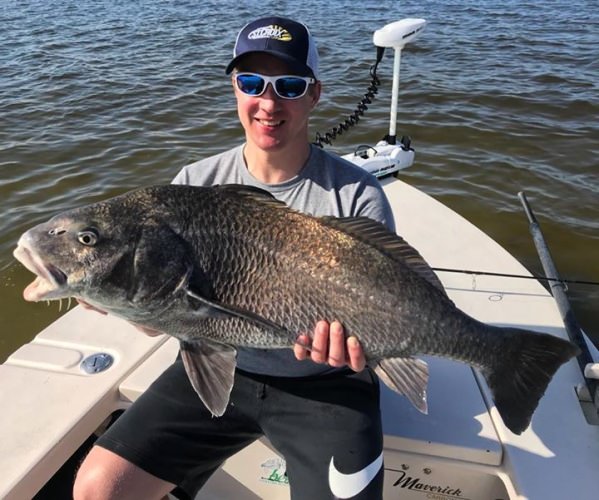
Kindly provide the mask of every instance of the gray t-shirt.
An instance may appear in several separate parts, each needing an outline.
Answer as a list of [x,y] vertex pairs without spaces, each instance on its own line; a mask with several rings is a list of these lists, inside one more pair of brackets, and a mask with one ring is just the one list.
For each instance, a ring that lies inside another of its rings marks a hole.
[[[309,158],[298,175],[287,181],[277,184],[265,184],[259,181],[250,174],[246,166],[243,154],[244,144],[223,153],[191,164],[183,168],[175,178],[172,183],[207,186],[222,184],[243,184],[262,188],[291,207],[302,212],[317,216],[333,215],[338,217],[365,216],[383,223],[394,231],[394,223],[392,211],[379,183],[372,175],[339,157],[312,146]],[[244,371],[276,376],[307,376],[329,372],[336,369],[308,361],[297,361],[291,349],[262,349],[238,348],[237,366]]]

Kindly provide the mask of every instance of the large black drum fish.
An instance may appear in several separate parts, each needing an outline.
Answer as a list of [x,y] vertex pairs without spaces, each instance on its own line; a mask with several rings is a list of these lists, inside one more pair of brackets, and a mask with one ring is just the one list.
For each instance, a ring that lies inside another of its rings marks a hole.
[[65,212],[23,234],[13,255],[39,277],[23,291],[25,299],[33,301],[74,297],[140,325],[159,330],[180,339],[183,360],[192,385],[213,415],[222,415],[228,403],[236,362],[236,346],[267,348],[291,348],[300,333],[311,332],[318,320],[341,321],[347,335],[358,336],[368,361],[386,385],[409,398],[421,411],[426,411],[427,366],[417,354],[438,355],[467,363],[482,371],[506,426],[516,434],[525,430],[556,369],[577,353],[571,342],[547,334],[483,324],[459,310],[446,295],[437,277],[415,249],[379,224],[367,218],[317,218],[294,211],[261,190],[242,186],[198,187],[170,185],[140,189],[106,201]]

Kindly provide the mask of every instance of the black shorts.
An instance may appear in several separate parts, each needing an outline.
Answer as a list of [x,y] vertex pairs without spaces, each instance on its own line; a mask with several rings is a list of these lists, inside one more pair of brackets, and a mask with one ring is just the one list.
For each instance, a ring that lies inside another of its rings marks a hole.
[[383,476],[382,455],[382,436],[378,379],[370,368],[356,374],[349,370],[317,377],[293,378],[268,377],[237,371],[229,405],[223,417],[213,418],[190,385],[181,360],[177,359],[99,439],[96,444],[115,453],[155,476],[179,486],[179,490],[192,498],[217,468],[230,456],[264,435],[285,459],[292,499],[324,499],[337,497],[373,500],[382,497]]

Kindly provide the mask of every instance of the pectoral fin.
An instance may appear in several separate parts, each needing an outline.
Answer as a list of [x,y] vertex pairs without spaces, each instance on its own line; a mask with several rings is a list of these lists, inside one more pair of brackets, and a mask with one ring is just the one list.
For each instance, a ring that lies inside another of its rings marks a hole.
[[284,335],[288,334],[287,330],[281,326],[263,317],[249,311],[219,303],[219,302],[209,299],[189,289],[185,291],[189,297],[194,301],[194,313],[203,319],[208,318],[223,319],[236,318],[240,318],[266,330],[277,332]]
[[391,389],[400,394],[405,396],[422,413],[427,414],[427,409],[426,390],[428,382],[428,366],[426,362],[416,358],[391,358],[382,360],[376,366],[375,370],[380,379]]
[[213,416],[222,416],[227,407],[234,380],[234,376],[236,364],[236,350],[231,346],[204,339],[194,342],[181,342],[181,355],[186,372],[193,387],[202,401]]

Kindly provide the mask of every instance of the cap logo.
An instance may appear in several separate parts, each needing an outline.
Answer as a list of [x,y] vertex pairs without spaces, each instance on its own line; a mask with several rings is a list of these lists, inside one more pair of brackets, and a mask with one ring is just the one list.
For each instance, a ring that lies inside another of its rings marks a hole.
[[254,40],[255,39],[261,39],[268,38],[277,40],[282,41],[291,41],[292,37],[290,33],[284,28],[280,26],[276,25],[270,25],[268,26],[261,27],[254,30],[248,34],[248,39]]

